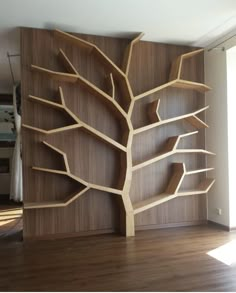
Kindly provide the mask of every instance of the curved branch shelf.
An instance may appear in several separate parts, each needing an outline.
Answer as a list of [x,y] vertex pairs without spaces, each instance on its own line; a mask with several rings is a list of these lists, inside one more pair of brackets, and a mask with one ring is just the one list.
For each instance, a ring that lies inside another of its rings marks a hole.
[[105,65],[112,74],[118,79],[122,82],[123,91],[126,98],[128,98],[129,103],[133,96],[132,90],[130,86],[129,81],[126,74],[103,52],[95,45],[82,39],[70,34],[64,32],[59,30],[55,30],[55,36],[59,38],[61,38],[72,43],[81,48],[87,49],[89,53],[94,53],[94,54],[98,60],[100,60],[101,64]]
[[64,200],[58,201],[52,201],[38,202],[40,203],[34,202],[28,202],[24,204],[24,209],[33,209],[52,208],[59,208],[68,206],[71,203],[76,200],[82,195],[89,190],[89,187],[87,187],[78,192],[73,194],[69,196]]
[[[89,82],[89,81],[79,75],[75,74],[71,74],[58,72],[46,69],[38,66],[32,65],[31,66],[34,71],[49,75],[52,78],[60,81],[71,82],[80,82],[83,86],[87,88],[89,92],[90,92],[100,99],[109,106],[109,107],[110,108],[116,117],[121,118],[122,115],[125,119],[127,116],[126,112],[121,108],[121,107],[113,98],[97,87]],[[107,102],[109,101],[110,103]]]
[[132,54],[134,45],[139,42],[144,35],[144,33],[141,33],[137,35],[138,36],[134,38],[130,43],[127,48],[124,56],[123,65],[123,71],[124,71],[126,76],[128,76],[130,67]]
[[207,151],[203,149],[177,149],[179,143],[181,138],[192,135],[193,135],[199,132],[197,131],[189,133],[188,133],[177,136],[170,137],[167,141],[167,142],[163,150],[159,153],[153,158],[145,161],[141,163],[137,164],[132,167],[132,170],[135,171],[140,169],[157,162],[159,161],[175,154],[185,154],[190,153],[211,155],[215,155],[214,153]]
[[47,208],[51,208],[64,207],[68,205],[74,201],[79,197],[86,192],[91,189],[95,189],[101,191],[103,191],[117,195],[121,195],[122,194],[122,190],[117,189],[104,186],[91,183],[90,183],[71,173],[69,165],[67,156],[64,152],[52,145],[44,141],[42,142],[48,147],[62,156],[66,170],[64,171],[60,170],[52,169],[37,167],[32,167],[33,170],[60,175],[66,176],[79,183],[84,187],[79,191],[69,196],[64,200],[58,201],[44,202],[36,203],[38,202],[32,203],[29,202],[24,204],[24,208],[26,209]]
[[213,168],[209,168],[189,171],[187,173],[184,163],[173,163],[174,171],[170,181],[164,193],[144,200],[134,204],[134,214],[137,214],[161,204],[177,197],[193,195],[206,194],[214,183],[216,181],[213,179],[207,179],[201,182],[195,190],[179,191],[182,182],[185,176],[202,172],[213,170]]
[[43,168],[37,167],[32,167],[33,170],[49,173],[57,174],[66,176],[76,181],[85,186],[90,188],[100,190],[98,191],[103,191],[114,194],[119,195],[123,194],[122,193],[122,190],[117,189],[104,186],[91,183],[89,183],[85,181],[79,177],[69,172],[65,171],[58,170],[52,169]]
[[208,91],[212,88],[202,83],[186,80],[181,79],[182,68],[183,62],[184,60],[192,57],[204,51],[203,49],[199,49],[185,54],[180,55],[172,64],[169,82],[166,83],[136,96],[134,100],[138,100],[150,95],[151,95],[159,91],[169,87],[180,88],[184,89],[195,90],[201,93],[206,93],[204,92]]
[[[204,128],[208,128],[209,126],[199,118],[196,115],[208,109],[210,107],[208,106],[207,106],[196,111],[191,113],[175,117],[163,120],[160,117],[158,110],[160,104],[160,100],[158,104],[157,102],[157,119],[156,117],[157,122],[151,124],[135,129],[134,130],[134,135],[147,131],[160,126],[166,124],[174,122],[181,120],[184,120],[191,124],[193,126],[198,129]],[[155,115],[153,114],[152,114],[153,116]]]
[[30,95],[29,97],[32,101],[41,103],[42,104],[62,110],[63,110],[70,115],[69,116],[77,123],[70,125],[50,130],[47,130],[30,126],[26,124],[22,124],[23,127],[32,130],[45,134],[51,134],[70,130],[78,128],[81,128],[85,130],[90,134],[101,140],[106,143],[122,151],[126,152],[126,147],[117,142],[106,135],[95,129],[87,124],[83,122],[68,108],[67,107],[64,100],[64,96],[62,90],[60,86],[59,90],[61,98],[64,104],[60,104],[53,102],[48,101],[41,98]]
[[205,51],[203,50],[205,49],[200,49],[191,52],[180,55],[172,64],[170,74],[170,80],[181,79],[181,76],[183,64],[184,60],[194,57],[194,56],[199,54]]
[[56,36],[72,43],[80,47],[82,47],[86,49],[91,53],[91,52],[95,53],[97,58],[104,64],[106,64],[106,65],[110,71],[114,74],[122,76],[126,76],[124,72],[105,54],[95,45],[82,39],[75,36],[67,33],[60,30],[55,30],[55,34]]
[[149,90],[143,93],[138,95],[134,98],[136,101],[143,98],[153,94],[166,88],[170,87],[186,89],[200,91],[198,92],[204,93],[207,91],[211,90],[212,89],[208,86],[204,84],[191,81],[184,80],[180,79],[176,79],[168,82],[155,88]]

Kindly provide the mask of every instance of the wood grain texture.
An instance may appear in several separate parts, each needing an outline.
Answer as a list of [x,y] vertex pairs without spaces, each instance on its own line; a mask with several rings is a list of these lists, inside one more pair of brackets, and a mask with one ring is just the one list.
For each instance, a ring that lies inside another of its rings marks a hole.
[[[44,129],[53,129],[71,124],[71,118],[66,115],[62,116],[57,109],[49,109],[41,105],[35,105],[25,98],[30,94],[39,97],[47,97],[53,102],[58,103],[59,99],[57,92],[58,86],[62,85],[67,106],[75,111],[82,121],[115,140],[122,142],[124,130],[115,116],[110,113],[109,109],[94,96],[86,91],[80,84],[69,84],[52,80],[31,70],[29,65],[34,64],[56,71],[63,71],[57,56],[60,47],[80,74],[106,92],[104,77],[110,74],[105,67],[98,62],[94,56],[65,41],[54,38],[51,31],[31,29],[22,29],[22,85],[23,107],[23,123]],[[60,169],[63,165],[63,160],[57,155],[40,144],[40,140],[45,140],[59,149],[68,154],[68,161],[73,174],[95,184],[117,188],[118,184],[120,159],[117,151],[113,149],[78,129],[73,129],[65,133],[56,133],[45,139],[45,135],[28,133],[23,130],[23,152],[24,168],[25,202],[48,200],[62,200],[64,194],[70,195],[75,192],[67,179],[54,173],[49,177],[32,171],[30,167],[34,165],[54,169]],[[119,208],[117,202],[108,194],[91,190],[86,196],[81,198],[62,210],[51,209],[51,211],[25,211],[25,236],[40,236],[53,233],[74,233],[84,231],[92,231],[96,234],[98,230],[116,230],[119,222]],[[188,47],[165,45],[146,42],[140,42],[135,45],[129,65],[129,76],[134,94],[138,95],[152,88],[168,81],[168,76],[171,62],[180,54],[191,51]],[[200,169],[205,167],[205,156],[196,154],[184,155],[179,154],[138,172],[132,183],[131,195],[133,203],[154,195],[162,191],[167,184],[165,177],[169,177],[171,162],[176,162],[176,157],[181,161],[187,162],[188,169]],[[174,200],[161,206],[162,212],[157,208],[136,217],[136,228],[152,225],[204,220],[206,216],[205,195]],[[163,102],[159,109],[161,117],[174,117],[195,111],[204,106],[204,95],[193,90],[187,90],[176,88],[167,88],[157,94]],[[133,155],[133,162],[155,156],[161,145],[170,136],[193,130],[186,122],[181,121],[173,125],[164,125],[158,129],[151,130],[148,134],[140,134],[135,140],[132,147]],[[92,42],[107,54],[120,67],[123,55],[129,40],[82,35],[83,39]],[[157,97],[153,94],[143,100],[137,101],[132,118],[132,123],[138,128],[148,124],[147,106]],[[182,70],[184,75],[187,71],[188,79],[203,83],[203,59],[198,57],[194,64],[184,64]],[[184,148],[204,148],[204,130],[200,130],[199,135],[183,143]],[[184,187],[189,188],[205,176],[197,174],[191,177]],[[115,98],[120,101],[119,86]],[[34,146],[28,153],[27,149],[30,145]],[[44,188],[50,183],[50,189]],[[204,120],[204,113],[199,118]],[[124,110],[127,104],[124,100]],[[115,79],[113,84],[118,85]],[[33,42],[34,46],[29,45]],[[50,225],[46,224],[49,220]]]
[[153,231],[138,231],[135,238],[126,238],[115,235],[106,235],[56,240],[58,241],[34,241],[29,243],[15,242],[0,242],[0,291],[52,291],[113,292],[126,291],[137,292],[141,291],[150,292],[194,292],[221,292],[236,291],[236,265],[228,266],[209,256],[207,252],[236,239],[236,232],[229,233],[216,226],[206,226],[164,229]]

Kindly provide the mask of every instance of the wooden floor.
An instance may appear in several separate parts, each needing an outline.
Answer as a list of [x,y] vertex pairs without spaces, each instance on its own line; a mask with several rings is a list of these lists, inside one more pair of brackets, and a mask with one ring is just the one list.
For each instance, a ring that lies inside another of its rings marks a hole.
[[236,291],[236,265],[231,267],[224,264],[206,254],[210,250],[214,249],[236,238],[236,233],[223,231],[214,226],[199,226],[191,227],[160,230],[153,230],[138,232],[136,237],[128,239],[115,235],[98,236],[34,242],[23,243],[14,239],[10,241],[2,240],[0,244],[0,291],[103,291]]

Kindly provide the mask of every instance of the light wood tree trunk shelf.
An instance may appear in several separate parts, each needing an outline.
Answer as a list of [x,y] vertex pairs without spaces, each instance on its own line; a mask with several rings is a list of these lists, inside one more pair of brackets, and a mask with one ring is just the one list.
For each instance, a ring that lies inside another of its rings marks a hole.
[[[122,68],[120,68],[104,53],[95,45],[82,39],[62,31],[56,30],[55,37],[61,38],[79,47],[94,53],[97,58],[104,64],[110,72],[109,78],[110,86],[110,94],[105,92],[81,75],[69,59],[65,52],[60,48],[58,57],[68,72],[61,72],[55,71],[35,65],[31,65],[32,70],[48,75],[50,78],[65,82],[78,83],[104,103],[120,121],[121,125],[125,125],[126,133],[124,133],[125,139],[120,143],[84,122],[67,106],[66,97],[64,97],[63,90],[61,86],[59,88],[60,103],[52,102],[44,98],[31,95],[28,98],[33,102],[38,103],[65,112],[75,122],[70,125],[53,129],[45,129],[23,124],[24,128],[46,135],[68,131],[75,129],[81,129],[115,149],[122,154],[123,161],[120,175],[123,180],[121,188],[112,188],[88,182],[77,176],[71,172],[66,153],[43,140],[43,144],[62,157],[64,164],[64,170],[49,169],[37,166],[31,167],[35,171],[57,174],[61,176],[65,176],[77,182],[80,186],[77,191],[61,201],[29,202],[24,204],[24,209],[38,209],[64,207],[76,200],[81,196],[85,196],[86,192],[91,189],[104,191],[121,198],[126,216],[125,224],[123,228],[126,236],[135,236],[134,216],[139,213],[177,197],[192,195],[206,194],[214,183],[214,179],[207,179],[200,183],[196,189],[181,191],[180,187],[184,178],[189,175],[209,171],[214,168],[206,168],[187,171],[184,163],[173,163],[173,173],[164,193],[155,196],[137,203],[132,203],[129,195],[132,178],[132,174],[142,168],[178,153],[190,153],[208,155],[215,155],[203,149],[179,149],[178,145],[181,139],[198,133],[198,131],[188,132],[177,136],[169,137],[162,151],[153,158],[137,164],[133,164],[132,159],[132,144],[134,136],[165,124],[173,123],[182,119],[197,129],[205,128],[209,126],[196,115],[205,111],[209,106],[193,111],[194,112],[172,118],[161,119],[159,111],[161,104],[161,100],[157,99],[149,105],[149,109],[148,114],[152,122],[148,125],[134,129],[131,120],[135,102],[157,92],[169,87],[195,90],[203,93],[211,89],[204,84],[182,79],[181,74],[184,60],[202,52],[202,49],[180,55],[172,65],[169,82],[154,88],[135,96],[133,93],[129,80],[129,71],[134,47],[144,34],[139,34],[136,38],[131,41],[127,48],[124,58]],[[116,88],[115,81],[119,81],[122,86],[122,92],[129,109],[124,109],[115,99]]]

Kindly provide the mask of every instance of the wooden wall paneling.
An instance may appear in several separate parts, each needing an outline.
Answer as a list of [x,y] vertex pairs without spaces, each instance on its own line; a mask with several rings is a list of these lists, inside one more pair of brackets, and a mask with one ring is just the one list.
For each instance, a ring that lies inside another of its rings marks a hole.
[[[122,191],[122,198],[126,212],[125,232],[128,237],[134,235],[134,224],[133,207],[142,204],[137,202],[166,190],[173,197],[182,196],[161,205],[155,201],[154,205],[158,206],[139,214],[135,218],[137,229],[165,224],[205,220],[206,205],[204,196],[185,196],[195,193],[190,191],[174,192],[172,187],[165,189],[168,184],[167,176],[171,173],[170,164],[174,162],[176,155],[184,163],[187,155],[181,150],[176,150],[175,155],[134,172],[130,192],[132,162],[146,160],[146,154],[154,152],[156,157],[156,149],[163,147],[163,139],[171,142],[171,133],[178,135],[172,139],[187,148],[187,142],[182,142],[181,136],[197,128],[206,127],[204,123],[204,114],[199,113],[199,119],[195,116],[197,109],[204,109],[204,97],[202,93],[210,88],[203,84],[203,60],[199,58],[199,51],[183,54],[190,51],[188,47],[158,44],[147,42],[138,42],[141,34],[130,43],[126,40],[93,36],[77,35],[84,40],[76,40],[78,47],[71,44],[76,39],[65,33],[56,31],[57,38],[50,31],[31,29],[22,29],[22,53],[23,85],[22,90],[24,115],[22,123],[43,129],[54,129],[65,125],[65,121],[51,110],[42,110],[43,105],[35,107],[27,97],[29,93],[35,96],[34,100],[57,110],[64,110],[72,117],[66,117],[67,125],[72,118],[90,133],[94,131],[95,138],[81,131],[82,127],[69,130],[70,126],[66,128],[67,132],[51,134],[46,140],[57,153],[68,154],[68,164],[64,161],[67,173],[71,173],[88,181],[91,186],[102,185],[120,189],[122,185],[122,179],[125,179]],[[117,196],[106,194],[98,190],[89,190],[81,197],[62,208],[51,208],[34,210],[25,210],[25,237],[35,237],[46,234],[60,234],[85,232],[116,231],[123,216]],[[37,162],[36,154],[30,158],[26,151],[26,146],[31,138],[33,145],[38,145],[37,154],[45,152],[39,142],[43,138],[42,134],[30,134],[26,130],[22,133],[26,141],[23,148],[24,176],[32,180],[30,186],[26,186],[25,208],[32,208],[33,204],[26,203],[41,201],[42,195],[32,196],[35,184],[42,179],[42,191],[46,185],[44,174],[32,174],[31,166]],[[163,117],[171,118],[168,124],[162,122],[159,127],[133,136],[132,130],[154,122],[148,114],[151,102],[155,101],[157,97],[161,99],[157,120]],[[198,137],[190,140],[191,150],[191,170],[204,167],[205,158],[199,159],[198,146],[204,149],[204,131],[200,130]],[[181,69],[172,69],[170,83],[168,79],[171,65],[179,55],[182,62],[175,63],[181,65]],[[59,99],[57,92],[59,85],[64,89],[65,103]],[[58,190],[61,190],[58,177],[63,175],[52,175],[52,181]],[[207,182],[197,193],[206,193],[214,180]],[[113,145],[114,149],[95,139],[99,136]],[[39,165],[46,168],[48,163],[43,155]],[[32,39],[36,50],[30,52],[29,43]],[[43,54],[39,52],[45,40],[47,44]],[[58,51],[65,67],[60,65],[57,58]],[[127,149],[126,160],[119,154]],[[45,97],[48,102],[44,102],[36,97]],[[64,72],[65,68],[69,69],[69,74],[55,72]],[[125,120],[130,119],[132,114],[132,121],[126,125]],[[49,190],[50,195],[55,196],[55,190]],[[45,228],[46,220],[50,222],[50,227]],[[119,115],[115,115],[116,111],[108,112],[112,109],[118,110]],[[123,59],[124,73],[120,70]],[[53,117],[45,122],[44,116]],[[182,115],[184,119],[172,118]],[[126,46],[126,59],[122,58],[125,51]],[[107,66],[102,66],[96,58],[103,63]],[[60,170],[59,166],[50,169]],[[185,62],[194,55],[190,62]],[[32,74],[32,69],[38,70]],[[28,83],[31,78],[31,88]],[[52,165],[57,163],[53,159]],[[73,115],[69,109],[73,109]],[[67,188],[64,182],[63,187]],[[62,102],[62,106],[57,106]],[[112,107],[108,108],[109,103]]]
[[[45,113],[49,117],[54,117],[54,112],[50,109],[40,105],[36,105],[27,99],[28,94],[36,95],[59,102],[58,91],[58,83],[47,78],[30,70],[30,65],[34,63],[42,65],[49,65],[57,70],[64,70],[59,66],[57,61],[53,64],[52,60],[57,60],[57,51],[57,47],[63,47],[62,44],[56,45],[52,43],[55,41],[51,33],[40,30],[26,29],[22,31],[22,52],[25,52],[22,61],[23,72],[22,76],[23,116],[23,123],[32,124],[33,121],[38,126],[44,127],[44,121],[49,119],[43,119]],[[108,193],[90,191],[85,197],[80,199],[80,204],[73,203],[63,212],[59,209],[54,209],[51,215],[45,208],[33,212],[25,209],[25,216],[28,220],[27,213],[39,220],[26,222],[24,232],[25,237],[32,235],[43,234],[44,226],[47,221],[40,222],[39,219],[46,217],[48,221],[55,223],[62,217],[64,223],[62,226],[58,225],[56,231],[50,229],[50,233],[74,233],[89,230],[114,230],[116,225],[117,219],[116,205],[114,205],[114,201]],[[72,131],[77,131],[77,135],[67,132],[47,137],[47,141],[67,152],[70,165],[74,173],[79,176],[82,174],[84,179],[100,184],[115,185],[114,179],[115,167],[119,162],[119,159],[113,150],[88,135],[77,130]],[[32,172],[32,165],[60,168],[57,164],[58,156],[55,160],[55,155],[40,144],[40,140],[45,140],[44,136],[23,130],[23,136],[24,142],[23,146],[24,168],[24,181],[27,177],[27,183],[24,182],[25,190],[25,202],[41,201],[42,197],[35,196],[35,185],[37,181],[42,186],[49,186],[49,182],[45,182],[46,178],[53,183],[60,190],[64,184],[62,180],[53,176],[48,177],[38,172]],[[72,87],[65,83],[61,84],[69,107],[75,110],[77,115],[92,126],[101,127],[104,133],[108,133],[116,139],[119,135],[120,130],[116,121],[103,104],[97,102],[97,99],[92,96],[78,86],[77,84]],[[30,156],[25,147],[32,145],[39,147],[35,150],[34,157]],[[35,56],[31,57],[33,52],[29,52],[31,39],[34,39],[35,49]],[[74,57],[79,55],[83,65],[85,55],[84,52],[77,54],[78,50],[74,49]],[[93,68],[90,63],[84,67],[84,71],[93,72]],[[47,190],[45,187],[44,192],[53,196],[53,190]],[[34,222],[34,232],[28,233],[30,227]],[[50,125],[45,125],[45,127],[51,128],[55,127],[52,120]],[[54,156],[51,165],[49,165],[48,158]],[[45,40],[45,48],[41,48]],[[40,52],[47,52],[50,54],[41,54]],[[99,84],[99,75],[97,78],[97,84]],[[27,138],[32,141],[29,144]],[[96,219],[98,216],[101,220]],[[28,84],[28,80],[32,81]],[[87,107],[88,103],[91,107]],[[91,218],[95,219],[93,222]],[[27,164],[24,163],[28,160]]]

